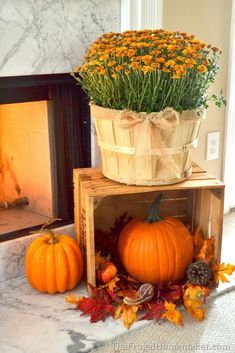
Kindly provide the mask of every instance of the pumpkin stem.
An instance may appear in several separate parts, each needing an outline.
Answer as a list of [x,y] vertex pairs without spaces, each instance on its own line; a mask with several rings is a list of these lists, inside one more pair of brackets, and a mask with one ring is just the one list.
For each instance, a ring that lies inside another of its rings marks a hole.
[[154,201],[151,206],[148,212],[148,214],[146,218],[145,219],[146,222],[150,223],[159,222],[163,220],[164,219],[160,216],[159,211],[161,201],[166,198],[166,194],[162,193],[160,193]]
[[53,218],[51,219],[50,219],[41,227],[40,232],[45,233],[45,232],[49,234],[50,234],[51,237],[50,238],[48,242],[50,244],[54,244],[58,243],[58,240],[57,240],[53,230],[46,228],[47,227],[57,221],[61,221],[61,219],[59,218]]
[[50,219],[41,227],[40,232],[44,231],[49,226],[57,221],[62,221],[62,219],[60,218],[52,218]]
[[[58,242],[58,240],[57,240],[53,230],[49,229],[47,229],[48,233],[50,234],[50,238],[48,242],[48,244],[57,244]],[[44,229],[45,231],[45,228]]]

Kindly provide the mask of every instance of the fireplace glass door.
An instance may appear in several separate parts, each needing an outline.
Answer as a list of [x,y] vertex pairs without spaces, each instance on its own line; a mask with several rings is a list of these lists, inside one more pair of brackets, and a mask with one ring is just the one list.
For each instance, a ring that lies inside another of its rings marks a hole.
[[26,235],[31,231],[37,230],[52,218],[59,218],[63,221],[57,225],[62,225],[72,223],[74,218],[73,211],[73,168],[90,167],[90,112],[88,99],[80,87],[75,84],[75,80],[68,74],[57,74],[53,75],[44,75],[1,78],[0,85],[0,241],[11,239],[19,236]]
[[38,101],[34,102],[29,102],[0,105],[0,235],[6,233],[12,232],[24,228],[30,228],[45,223],[54,216],[52,198],[52,185],[48,122],[47,101]]

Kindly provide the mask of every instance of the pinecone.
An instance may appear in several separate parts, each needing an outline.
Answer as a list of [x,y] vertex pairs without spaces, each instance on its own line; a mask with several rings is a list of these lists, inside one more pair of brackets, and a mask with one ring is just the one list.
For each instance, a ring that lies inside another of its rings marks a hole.
[[199,260],[194,263],[191,263],[188,268],[187,271],[187,277],[190,282],[191,283],[195,285],[207,286],[212,276],[212,272],[208,264],[205,262],[201,260]]

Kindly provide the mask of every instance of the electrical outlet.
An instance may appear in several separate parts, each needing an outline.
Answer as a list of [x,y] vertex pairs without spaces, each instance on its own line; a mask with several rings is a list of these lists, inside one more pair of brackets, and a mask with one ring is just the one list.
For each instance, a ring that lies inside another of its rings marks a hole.
[[214,160],[219,159],[219,150],[220,136],[220,132],[218,131],[214,131],[216,132],[208,132],[207,135],[207,145],[206,160]]

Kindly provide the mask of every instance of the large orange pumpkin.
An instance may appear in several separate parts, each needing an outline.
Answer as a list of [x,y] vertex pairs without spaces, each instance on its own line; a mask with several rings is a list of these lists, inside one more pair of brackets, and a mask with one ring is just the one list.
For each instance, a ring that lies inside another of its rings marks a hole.
[[25,265],[26,276],[30,284],[36,289],[41,292],[47,292],[51,294],[58,292],[62,292],[73,289],[81,279],[83,272],[83,261],[80,248],[76,242],[70,236],[62,235],[55,235],[52,231],[48,230],[45,234],[35,239],[30,245],[26,252]]
[[131,221],[125,226],[120,235],[118,245],[120,258],[123,265],[127,272],[135,279],[141,282],[147,282],[153,284],[160,284],[170,282],[175,283],[182,279],[188,266],[192,260],[193,254],[193,244],[192,237],[184,224],[180,221],[172,217],[168,217],[164,219],[159,216],[159,206],[164,194],[160,194],[153,203],[145,220],[141,220],[135,219]]

